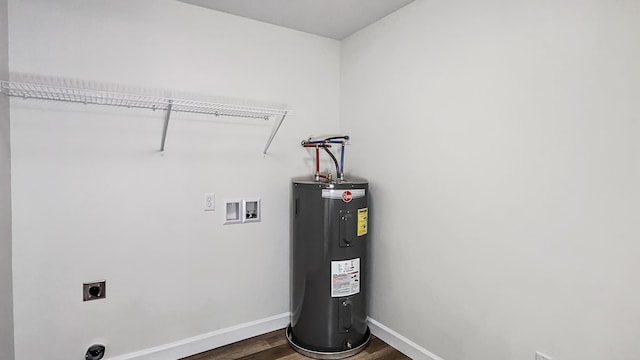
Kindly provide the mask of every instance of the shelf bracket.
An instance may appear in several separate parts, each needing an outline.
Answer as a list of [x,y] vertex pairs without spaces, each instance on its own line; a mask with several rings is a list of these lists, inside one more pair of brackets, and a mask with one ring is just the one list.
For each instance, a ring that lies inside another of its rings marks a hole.
[[164,151],[167,132],[169,122],[171,114],[173,104],[173,100],[169,100],[166,114],[164,124],[162,136],[161,143],[160,151]]
[[265,147],[263,153],[265,156],[271,144],[282,123],[287,115],[287,111],[284,111],[284,112],[274,125],[273,129],[268,139]]

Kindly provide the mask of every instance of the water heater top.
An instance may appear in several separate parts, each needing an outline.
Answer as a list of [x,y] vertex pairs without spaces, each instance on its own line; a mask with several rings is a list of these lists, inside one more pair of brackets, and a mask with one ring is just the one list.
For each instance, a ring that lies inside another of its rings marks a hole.
[[312,185],[317,186],[324,189],[337,188],[345,188],[357,186],[367,185],[369,183],[366,179],[354,177],[349,177],[345,180],[340,182],[336,182],[316,181],[313,176],[307,176],[303,177],[292,178],[292,182],[295,184],[308,185]]

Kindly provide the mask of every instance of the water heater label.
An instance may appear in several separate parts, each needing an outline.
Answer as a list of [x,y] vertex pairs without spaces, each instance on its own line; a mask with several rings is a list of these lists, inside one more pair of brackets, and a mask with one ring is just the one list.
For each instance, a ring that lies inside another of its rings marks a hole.
[[341,297],[353,295],[360,292],[360,258],[350,259],[351,260],[335,261],[331,261],[331,297]]
[[367,234],[368,232],[368,208],[362,208],[358,210],[357,235],[358,236],[362,236]]
[[337,189],[322,189],[322,198],[334,199],[338,199],[342,200],[347,203],[354,199],[360,198],[365,196],[365,189],[353,189],[349,190]]

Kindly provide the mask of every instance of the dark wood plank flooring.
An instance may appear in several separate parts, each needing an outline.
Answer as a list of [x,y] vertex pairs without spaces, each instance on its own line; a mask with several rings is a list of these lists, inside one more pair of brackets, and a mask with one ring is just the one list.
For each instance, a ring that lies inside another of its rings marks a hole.
[[[283,329],[238,342],[182,359],[185,360],[287,360],[310,359],[309,358],[299,354],[290,347],[285,336],[285,330]],[[405,360],[410,358],[401,353],[376,337],[372,337],[372,339],[368,346],[360,353],[347,359],[351,360],[372,359],[381,360]]]

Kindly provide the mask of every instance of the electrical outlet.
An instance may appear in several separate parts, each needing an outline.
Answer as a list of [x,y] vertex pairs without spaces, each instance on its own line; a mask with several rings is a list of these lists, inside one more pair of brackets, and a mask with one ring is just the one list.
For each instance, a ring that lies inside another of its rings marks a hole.
[[204,196],[204,211],[211,211],[215,210],[215,195],[212,193],[205,193]]
[[538,351],[536,351],[535,356],[535,360],[553,360],[552,357],[542,353]]
[[87,282],[83,283],[83,301],[88,301],[106,298],[106,281],[102,280],[102,281],[91,282]]

